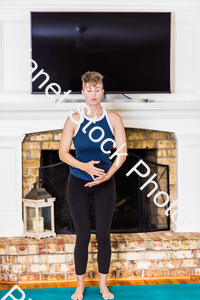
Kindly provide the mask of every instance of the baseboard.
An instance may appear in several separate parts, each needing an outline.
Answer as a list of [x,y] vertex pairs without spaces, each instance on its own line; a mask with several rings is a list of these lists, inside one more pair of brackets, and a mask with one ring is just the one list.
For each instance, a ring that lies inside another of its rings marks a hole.
[[[134,278],[130,277],[126,278],[108,278],[107,280],[108,286],[110,281],[114,285],[121,282],[127,282],[128,285],[130,285],[130,281],[132,283],[139,281],[144,281],[148,282],[153,281],[165,281],[174,280],[178,281],[185,280],[189,281],[196,280],[200,282],[200,276],[183,276],[177,277],[179,276],[176,276],[172,277],[140,277]],[[56,284],[56,285],[60,284],[60,285],[77,283],[75,282],[78,280],[58,280],[60,281],[52,280],[44,281],[39,281],[0,281],[0,285],[13,285],[17,284],[21,285],[37,285],[35,284],[42,285],[47,285],[45,286]],[[85,279],[86,287],[87,283],[94,284],[99,282],[100,280],[97,278],[93,279]],[[37,288],[36,286],[34,287],[31,288]]]

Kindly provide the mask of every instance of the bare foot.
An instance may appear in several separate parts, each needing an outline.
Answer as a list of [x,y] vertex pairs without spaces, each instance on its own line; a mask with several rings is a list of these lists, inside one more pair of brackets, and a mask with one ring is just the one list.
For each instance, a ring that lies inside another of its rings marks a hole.
[[84,299],[83,298],[84,289],[84,285],[83,287],[79,286],[81,287],[77,287],[75,292],[71,297],[71,299],[80,300]]
[[115,296],[111,293],[110,292],[106,286],[105,287],[101,287],[100,289],[100,293],[101,293],[103,298],[106,299],[113,299],[114,297]]

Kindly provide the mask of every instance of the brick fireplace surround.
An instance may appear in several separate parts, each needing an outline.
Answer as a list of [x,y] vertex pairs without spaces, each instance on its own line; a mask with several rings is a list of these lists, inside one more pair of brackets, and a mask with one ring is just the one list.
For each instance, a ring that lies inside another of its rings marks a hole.
[[[199,158],[200,138],[200,105],[196,103],[176,103],[125,103],[103,103],[104,107],[118,112],[122,117],[126,131],[129,148],[157,148],[157,162],[170,165],[170,199],[171,203],[176,199],[180,200],[177,207],[187,212],[187,218],[185,222],[175,225],[171,222],[170,231],[149,232],[145,233],[111,234],[112,253],[109,278],[126,278],[200,276],[200,223],[199,216],[200,210],[198,188],[200,162]],[[27,193],[38,174],[41,149],[58,149],[61,131],[70,109],[75,110],[75,104],[69,103],[60,105],[41,103],[8,103],[3,105],[1,111],[0,147],[2,168],[0,174],[3,180],[1,189],[3,202],[1,202],[0,219],[0,281],[61,280],[75,279],[73,256],[75,241],[75,235],[57,235],[56,237],[38,240],[22,237],[23,231],[21,197],[23,184],[23,195]],[[87,278],[98,278],[97,253],[97,242],[94,234],[92,233],[89,248]],[[7,173],[7,164],[9,164],[10,171]],[[161,221],[161,226],[165,227],[165,223]],[[12,120],[13,127],[9,126]],[[8,185],[8,180],[13,188]],[[171,211],[175,210],[175,206]]]
[[[111,243],[112,251],[110,269],[108,278],[130,278],[159,277],[163,278],[187,276],[200,276],[200,233],[176,233],[172,231],[160,231],[162,232],[118,234],[111,234]],[[0,281],[35,281],[66,280],[72,280],[76,279],[73,256],[75,240],[75,234],[68,235],[58,235],[54,238],[49,238],[38,240],[20,237],[6,238],[0,238],[0,262],[1,268]],[[88,261],[86,273],[86,279],[99,278],[97,259],[97,249],[98,247],[95,234],[91,234],[89,249]]]
[[[176,167],[175,160],[176,142],[173,134],[168,132],[162,132],[149,130],[130,128],[125,128],[128,149],[155,149],[156,153],[155,158],[150,156],[149,160],[155,159],[155,163],[160,163],[165,165],[169,165],[170,200],[175,200]],[[23,198],[31,189],[33,184],[36,180],[38,178],[41,155],[41,150],[54,150],[58,151],[62,132],[62,130],[58,130],[56,131],[52,131],[28,134],[25,138],[22,144],[22,176]],[[158,208],[158,229],[167,229],[167,219],[165,213],[165,208]],[[167,178],[166,173],[162,177],[159,182],[162,191],[166,187],[166,182]],[[158,176],[162,176],[163,168],[157,170]],[[171,214],[175,211],[176,207],[175,206],[170,210]],[[159,204],[163,203],[159,196],[158,201]],[[74,149],[73,142],[71,148]]]

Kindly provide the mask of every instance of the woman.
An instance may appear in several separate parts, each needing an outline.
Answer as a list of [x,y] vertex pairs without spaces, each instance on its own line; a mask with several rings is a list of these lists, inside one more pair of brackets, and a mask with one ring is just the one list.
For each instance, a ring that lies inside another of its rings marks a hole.
[[[76,231],[76,243],[74,251],[75,270],[77,277],[77,288],[71,299],[82,299],[84,290],[84,280],[88,257],[88,246],[90,239],[90,195],[92,195],[93,206],[95,215],[96,234],[98,245],[98,263],[100,279],[100,292],[104,299],[111,299],[115,296],[107,289],[107,278],[109,270],[111,254],[110,235],[110,231],[114,210],[116,198],[115,182],[113,174],[119,169],[125,160],[127,155],[126,138],[124,127],[121,118],[117,113],[107,110],[101,106],[101,100],[104,93],[103,84],[103,76],[97,72],[86,72],[82,77],[82,94],[85,98],[86,103],[86,107],[68,117],[64,126],[60,144],[59,153],[60,159],[72,167],[67,182],[67,200]],[[110,151],[113,145],[118,149],[113,165],[109,157],[111,156]],[[73,140],[76,151],[76,159],[69,153],[72,141]]]

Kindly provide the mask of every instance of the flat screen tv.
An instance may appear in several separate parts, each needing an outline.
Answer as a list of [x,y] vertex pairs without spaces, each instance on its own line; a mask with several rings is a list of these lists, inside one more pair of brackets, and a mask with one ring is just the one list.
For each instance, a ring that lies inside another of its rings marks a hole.
[[[31,38],[32,58],[38,65],[38,71],[42,69],[48,74],[50,78],[49,83],[57,83],[61,88],[62,93],[72,89],[72,93],[80,93],[81,89],[81,75],[88,71],[97,71],[104,75],[104,83],[105,93],[115,94],[128,93],[170,93],[170,48],[171,26],[171,12],[31,12]],[[44,80],[44,75],[42,75],[32,82],[32,93],[45,93],[45,85],[40,90],[39,86]],[[31,77],[33,78],[37,72],[36,70]]]

